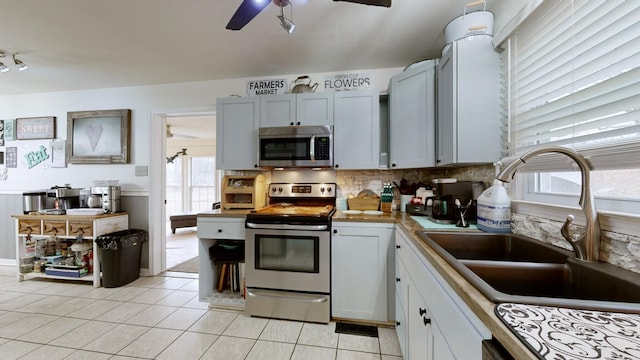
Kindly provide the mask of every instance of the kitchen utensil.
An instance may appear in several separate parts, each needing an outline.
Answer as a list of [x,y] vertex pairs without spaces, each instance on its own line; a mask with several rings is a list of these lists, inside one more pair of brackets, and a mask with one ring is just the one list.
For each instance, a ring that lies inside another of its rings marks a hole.
[[469,202],[463,207],[461,203],[460,199],[457,198],[453,201],[459,216],[456,225],[456,227],[462,227],[466,228],[470,226],[469,225],[467,218],[466,220],[466,215],[467,211],[472,204],[473,200],[469,200]]
[[300,76],[293,82],[293,86],[290,92],[293,93],[305,93],[314,92],[318,86],[317,82],[312,85],[311,84],[311,80],[309,76],[305,75],[301,76]]
[[90,208],[100,208],[102,205],[102,196],[95,194],[91,194],[87,199],[87,206]]

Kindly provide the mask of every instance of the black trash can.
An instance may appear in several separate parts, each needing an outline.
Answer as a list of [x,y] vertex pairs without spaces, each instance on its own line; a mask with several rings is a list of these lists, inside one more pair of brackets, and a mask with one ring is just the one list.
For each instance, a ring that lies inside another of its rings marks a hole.
[[95,241],[98,249],[100,258],[102,275],[102,285],[107,288],[119,287],[138,279],[140,270],[141,254],[142,244],[146,239],[146,234],[145,230],[129,229],[98,236]]

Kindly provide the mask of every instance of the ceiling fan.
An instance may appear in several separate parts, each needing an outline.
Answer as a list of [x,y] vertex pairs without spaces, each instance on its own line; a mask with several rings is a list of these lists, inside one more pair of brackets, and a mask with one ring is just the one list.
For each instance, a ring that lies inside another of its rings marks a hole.
[[[240,30],[246,25],[265,8],[272,2],[277,6],[284,7],[290,4],[292,0],[243,0],[239,7],[234,14],[228,23],[225,29],[234,30]],[[367,5],[389,7],[391,6],[391,0],[332,0],[334,1],[338,1],[355,3]]]
[[190,139],[194,139],[198,137],[190,135],[184,134],[178,134],[171,131],[171,127],[172,126],[168,125],[166,127],[166,138],[177,138]]

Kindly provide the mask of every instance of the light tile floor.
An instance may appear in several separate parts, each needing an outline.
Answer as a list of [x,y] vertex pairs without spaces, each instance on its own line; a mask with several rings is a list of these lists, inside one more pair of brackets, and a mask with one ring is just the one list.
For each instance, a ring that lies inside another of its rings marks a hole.
[[166,273],[161,276],[141,278],[124,287],[114,288],[94,288],[88,283],[67,282],[35,279],[18,282],[15,267],[0,266],[0,358],[4,360],[17,359],[31,359],[54,360],[58,359],[97,360],[151,359],[174,360],[207,359],[260,359],[275,360],[280,359],[311,360],[322,359],[343,360],[352,359],[401,360],[399,345],[394,329],[379,327],[379,338],[373,338],[335,333],[335,322],[327,325],[250,317],[240,312],[212,309],[198,299],[197,274]]

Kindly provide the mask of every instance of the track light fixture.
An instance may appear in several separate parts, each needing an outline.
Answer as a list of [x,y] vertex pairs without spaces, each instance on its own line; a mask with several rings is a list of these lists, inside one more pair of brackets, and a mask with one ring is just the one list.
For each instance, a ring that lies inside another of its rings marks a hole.
[[[29,69],[29,68],[25,63],[15,57],[19,54],[17,53],[13,53],[12,56],[14,63],[16,67],[19,71],[23,71]],[[3,64],[5,63],[0,62],[0,73],[5,73],[11,70],[10,69],[7,65]],[[1,51],[0,52],[0,58],[6,57],[8,55],[7,54]]]
[[17,53],[14,53],[13,56],[14,63],[20,72],[28,69],[29,67],[20,60],[16,58]]
[[[286,32],[287,31],[290,35],[295,30],[295,26],[296,26],[291,19],[285,17],[284,12],[284,6],[280,6],[281,10],[281,15],[276,16],[279,20],[280,24]],[[293,5],[291,3],[291,18],[293,17],[292,12]]]
[[178,156],[183,155],[187,156],[186,150],[188,149],[184,148],[182,150],[177,152],[176,154],[166,158],[168,164],[169,163],[173,163],[173,162]]

